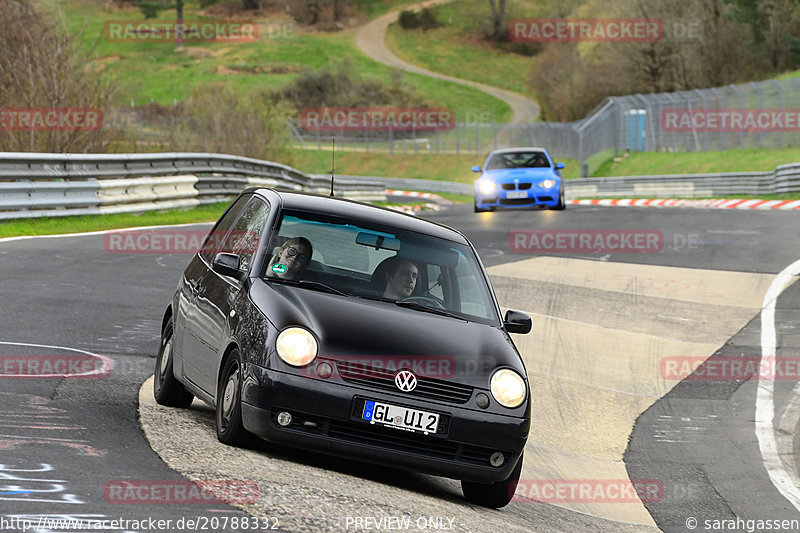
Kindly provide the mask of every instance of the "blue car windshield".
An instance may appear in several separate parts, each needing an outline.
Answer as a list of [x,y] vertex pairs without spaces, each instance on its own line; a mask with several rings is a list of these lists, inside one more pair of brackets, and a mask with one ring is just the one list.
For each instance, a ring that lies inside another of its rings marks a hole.
[[485,167],[486,170],[491,170],[521,168],[546,168],[551,166],[549,161],[545,153],[540,151],[526,151],[524,152],[518,152],[496,153],[491,156]]
[[410,308],[424,311],[421,306],[466,320],[497,325],[500,319],[483,271],[472,249],[467,245],[424,234],[327,215],[285,210],[271,242],[271,255],[264,264],[262,275],[267,281],[279,281],[311,289],[328,288],[344,295],[411,304]]

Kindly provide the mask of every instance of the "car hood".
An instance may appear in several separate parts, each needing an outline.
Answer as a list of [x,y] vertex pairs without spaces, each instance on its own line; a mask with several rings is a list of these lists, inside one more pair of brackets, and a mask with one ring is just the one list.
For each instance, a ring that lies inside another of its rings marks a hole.
[[386,368],[410,368],[418,373],[433,378],[446,379],[487,389],[489,377],[496,367],[510,367],[526,377],[524,366],[508,334],[500,327],[481,324],[399,307],[389,302],[342,296],[287,285],[271,284],[260,280],[253,284],[251,295],[253,301],[278,330],[291,326],[302,326],[313,332],[318,338],[320,349],[319,357],[323,357]]
[[485,171],[482,176],[484,178],[489,178],[496,181],[512,181],[515,179],[525,180],[548,179],[559,179],[552,168],[548,167],[546,168],[525,168],[501,169]]

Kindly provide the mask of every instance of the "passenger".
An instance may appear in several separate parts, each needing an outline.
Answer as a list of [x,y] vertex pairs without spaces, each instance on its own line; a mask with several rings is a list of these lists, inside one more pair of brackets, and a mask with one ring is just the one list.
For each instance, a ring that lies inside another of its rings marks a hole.
[[294,237],[285,241],[279,250],[269,261],[266,274],[268,276],[294,280],[307,268],[313,253],[313,249],[309,240],[304,237]]
[[418,280],[419,272],[417,265],[413,261],[406,259],[400,259],[395,257],[394,260],[389,262],[385,275],[386,284],[383,297],[398,300],[410,297],[414,291]]

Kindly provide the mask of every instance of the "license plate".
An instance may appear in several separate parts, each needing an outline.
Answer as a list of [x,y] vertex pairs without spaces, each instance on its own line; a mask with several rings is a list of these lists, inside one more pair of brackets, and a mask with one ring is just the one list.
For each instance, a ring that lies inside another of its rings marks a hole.
[[506,197],[509,199],[514,199],[527,198],[528,196],[528,192],[526,191],[512,191],[507,193]]
[[372,424],[378,424],[416,432],[421,432],[427,435],[436,433],[440,416],[439,414],[371,401],[366,401],[362,417],[363,420],[368,421]]

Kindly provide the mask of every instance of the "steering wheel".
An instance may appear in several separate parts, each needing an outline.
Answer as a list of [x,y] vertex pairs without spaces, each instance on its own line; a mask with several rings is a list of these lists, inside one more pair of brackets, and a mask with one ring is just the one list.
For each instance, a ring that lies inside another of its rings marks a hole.
[[412,302],[416,303],[430,307],[442,310],[447,310],[442,303],[432,296],[428,295],[419,295],[417,296],[411,296],[400,301],[405,302]]

